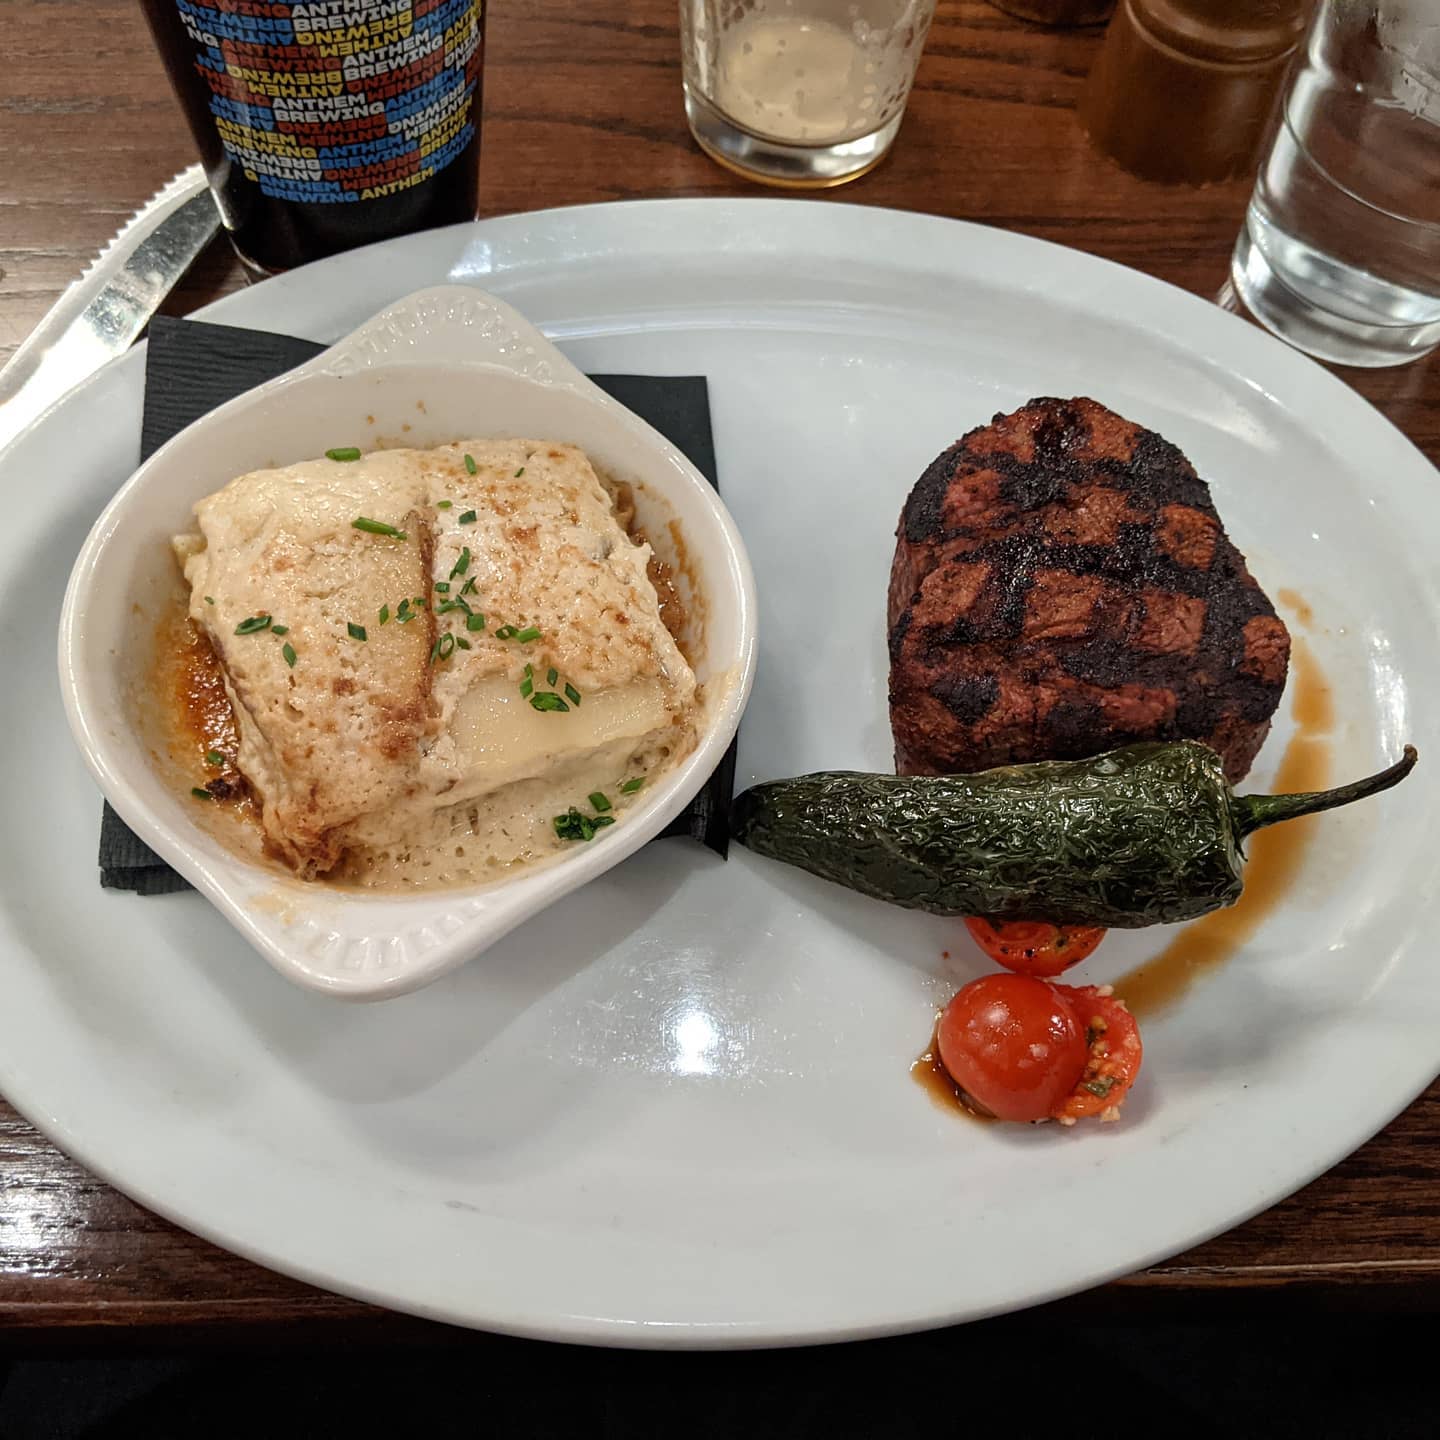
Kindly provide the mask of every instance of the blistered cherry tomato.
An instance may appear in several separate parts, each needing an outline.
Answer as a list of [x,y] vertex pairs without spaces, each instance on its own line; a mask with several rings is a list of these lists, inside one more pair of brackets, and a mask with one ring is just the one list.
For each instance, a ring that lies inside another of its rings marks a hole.
[[1104,927],[1073,925],[1056,925],[1044,922],[1012,920],[993,920],[967,916],[965,923],[972,937],[989,958],[1004,967],[1021,974],[1039,977],[1057,976],[1092,954],[1106,934]]
[[1067,1001],[1082,1026],[1087,1053],[1083,1071],[1072,1091],[1052,1113],[1065,1124],[1098,1113],[1102,1119],[1115,1119],[1141,1067],[1143,1050],[1137,1023],[1121,999],[1096,988],[1061,986],[1052,987]]
[[1042,980],[1011,974],[992,974],[969,983],[956,994],[941,1016],[937,1034],[941,1062],[954,1082],[982,1108],[1001,1120],[1032,1121],[1048,1118],[1075,1090],[1085,1068],[1087,1055],[1084,1028],[1067,998]]

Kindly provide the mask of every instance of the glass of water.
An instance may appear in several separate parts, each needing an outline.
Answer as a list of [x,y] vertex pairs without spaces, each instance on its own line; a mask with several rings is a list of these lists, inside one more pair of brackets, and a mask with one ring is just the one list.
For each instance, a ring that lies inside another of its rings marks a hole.
[[1435,0],[1321,0],[1283,103],[1271,150],[1260,172],[1232,261],[1233,284],[1254,315],[1281,338],[1323,360],[1377,368],[1415,360],[1440,345],[1440,4]]
[[719,163],[750,178],[786,187],[811,188],[838,185],[865,173],[883,158],[897,134],[935,6],[935,0],[680,0],[682,54],[687,116],[697,143]]

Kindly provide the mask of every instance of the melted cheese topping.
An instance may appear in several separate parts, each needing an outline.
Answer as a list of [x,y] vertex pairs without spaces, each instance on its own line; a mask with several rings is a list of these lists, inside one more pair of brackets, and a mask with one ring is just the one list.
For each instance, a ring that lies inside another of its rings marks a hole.
[[[364,851],[387,854],[454,838],[454,812],[488,796],[486,814],[555,803],[554,784],[569,785],[582,808],[589,788],[618,787],[642,759],[648,766],[685,751],[693,740],[694,676],[664,624],[647,568],[650,547],[631,542],[583,451],[549,442],[472,440],[427,451],[380,451],[353,462],[320,460],[244,475],[196,505],[198,532],[175,541],[191,590],[190,616],[208,633],[221,662],[240,733],[239,765],[261,802],[263,826],[273,846],[304,874],[324,873],[345,857],[347,875],[364,880]],[[392,527],[403,536],[379,535],[353,527],[357,516]],[[249,634],[235,633],[257,615],[272,621]]]
[[669,718],[664,690],[658,681],[646,680],[593,693],[584,704],[565,713],[537,713],[508,681],[491,681],[472,687],[459,702],[451,726],[458,768],[473,779],[483,777],[487,788],[534,776],[552,767],[557,759],[589,751],[617,740],[637,740],[664,727]]

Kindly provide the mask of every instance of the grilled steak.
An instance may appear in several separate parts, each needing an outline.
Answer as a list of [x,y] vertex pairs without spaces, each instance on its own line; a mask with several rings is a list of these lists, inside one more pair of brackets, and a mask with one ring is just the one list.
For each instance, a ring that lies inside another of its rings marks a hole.
[[1001,764],[1088,756],[1135,740],[1189,738],[1207,743],[1221,755],[1232,783],[1247,772],[1266,735],[1286,681],[1290,635],[1222,527],[1205,482],[1176,447],[1086,397],[1067,401],[1041,398],[965,436],[928,466],[901,512],[889,592],[890,703],[898,772],[914,774],[974,771]]

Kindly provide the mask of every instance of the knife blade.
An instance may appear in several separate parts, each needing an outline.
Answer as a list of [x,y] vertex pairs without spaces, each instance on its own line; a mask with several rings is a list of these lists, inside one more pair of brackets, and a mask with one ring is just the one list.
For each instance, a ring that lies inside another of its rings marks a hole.
[[221,220],[198,164],[179,173],[130,219],[76,282],[69,287],[0,371],[0,450],[4,449],[35,417],[106,362],[128,349],[181,277],[217,232]]

